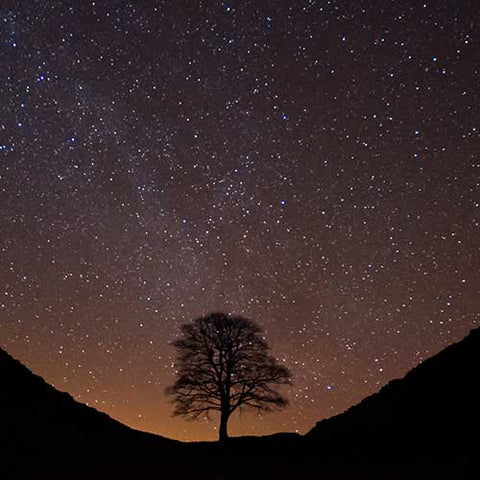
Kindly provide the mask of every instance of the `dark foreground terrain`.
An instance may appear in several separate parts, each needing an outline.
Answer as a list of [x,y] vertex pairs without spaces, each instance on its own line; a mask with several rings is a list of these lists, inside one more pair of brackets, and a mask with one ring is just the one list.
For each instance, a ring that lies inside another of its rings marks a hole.
[[367,398],[341,415],[319,422],[307,435],[279,434],[267,437],[246,437],[233,439],[226,445],[207,443],[183,443],[130,429],[104,414],[77,402],[67,394],[56,390],[0,349],[0,479],[9,480],[31,479],[68,480],[227,479],[300,479],[355,480],[479,479],[479,416],[480,397],[478,390],[480,359],[480,329],[475,329],[461,342],[452,345],[412,370],[402,379],[392,381],[377,393]]

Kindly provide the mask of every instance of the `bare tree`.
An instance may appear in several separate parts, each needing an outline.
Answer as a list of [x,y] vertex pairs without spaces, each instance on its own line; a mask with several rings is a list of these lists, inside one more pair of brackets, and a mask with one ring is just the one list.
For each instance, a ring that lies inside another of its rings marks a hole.
[[287,406],[288,402],[273,386],[291,384],[291,373],[289,369],[279,364],[276,359],[268,354],[268,345],[262,337],[262,330],[256,323],[246,318],[219,313],[212,313],[182,326],[182,337],[172,342],[178,353],[178,380],[165,392],[173,397],[172,401],[175,405],[174,415],[180,415],[193,419],[206,416],[212,411],[220,411],[219,442],[228,439],[227,425],[231,414],[237,410],[251,408],[260,411],[269,411]]

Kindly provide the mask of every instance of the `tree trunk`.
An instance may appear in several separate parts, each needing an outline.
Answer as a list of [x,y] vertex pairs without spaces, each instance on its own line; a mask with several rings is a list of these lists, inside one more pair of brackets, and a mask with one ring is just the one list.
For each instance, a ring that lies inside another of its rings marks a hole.
[[225,408],[222,408],[221,413],[220,419],[219,436],[219,442],[225,442],[228,438],[228,434],[227,425],[230,414],[229,410]]

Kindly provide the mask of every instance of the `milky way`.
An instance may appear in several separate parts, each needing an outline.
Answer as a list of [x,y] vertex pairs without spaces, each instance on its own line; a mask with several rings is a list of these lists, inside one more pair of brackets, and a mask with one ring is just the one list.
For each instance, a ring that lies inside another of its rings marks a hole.
[[479,325],[480,111],[480,13],[477,1],[209,1],[3,1],[0,12],[0,345],[58,388],[132,426],[178,439],[216,439],[216,421],[189,422],[173,417],[163,390],[175,380],[174,350],[169,345],[183,323],[213,310],[245,315],[261,324],[274,355],[292,369],[294,385],[286,389],[291,408],[261,417],[247,413],[232,421],[232,435],[309,430],[317,420],[340,412]]

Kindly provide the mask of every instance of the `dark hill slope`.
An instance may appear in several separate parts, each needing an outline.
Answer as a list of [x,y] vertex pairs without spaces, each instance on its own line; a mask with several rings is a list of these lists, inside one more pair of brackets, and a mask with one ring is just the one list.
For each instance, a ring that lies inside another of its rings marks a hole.
[[[125,452],[158,450],[176,446],[177,442],[134,430],[114,420],[107,415],[76,401],[66,393],[60,392],[46,382],[0,348],[0,445],[2,460],[0,464],[0,478],[78,478],[82,478],[81,474],[108,462],[109,457],[121,458]],[[73,462],[75,463],[75,475],[69,470]]]
[[[480,408],[480,329],[477,328],[461,341],[446,348],[436,355],[424,361],[408,373],[404,378],[392,381],[375,394],[365,399],[342,414],[320,422],[305,436],[311,443],[320,447],[331,457],[348,457],[353,464],[364,462],[368,468],[385,462],[390,470],[393,464],[400,469],[397,477],[393,475],[388,478],[405,478],[400,466],[409,464],[409,478],[448,478],[447,472],[457,475],[450,478],[473,478],[468,471],[476,461],[479,446]],[[438,476],[433,475],[433,470],[438,470]]]

